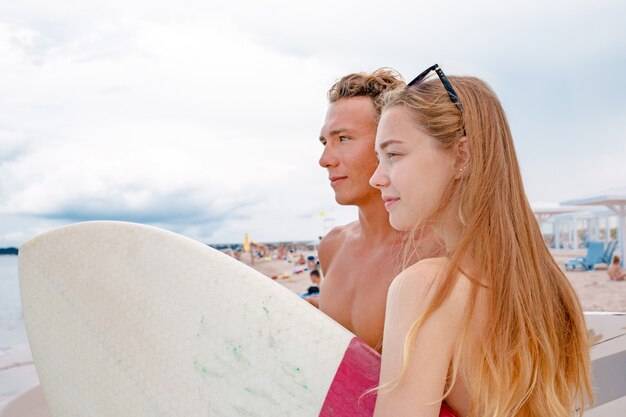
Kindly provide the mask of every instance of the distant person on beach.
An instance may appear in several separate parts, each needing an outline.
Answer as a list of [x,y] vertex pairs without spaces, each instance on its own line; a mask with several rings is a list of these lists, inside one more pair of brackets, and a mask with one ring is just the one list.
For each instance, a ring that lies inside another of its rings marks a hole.
[[314,269],[310,271],[310,278],[312,285],[308,287],[307,292],[300,295],[305,299],[314,306],[319,308],[319,300],[321,279],[320,272]]
[[498,98],[484,82],[474,77],[446,77],[438,66],[433,65],[405,87],[392,91],[382,97],[382,112],[376,138],[376,149],[380,162],[370,182],[380,190],[393,228],[407,232],[419,227],[430,227],[445,244],[445,256],[423,260],[409,265],[393,281],[389,290],[385,323],[380,382],[374,417],[416,416],[437,417],[443,400],[460,416],[523,417],[540,416],[571,417],[584,409],[593,395],[590,380],[589,340],[580,303],[572,286],[549,252],[526,197],[509,126]]
[[620,268],[620,260],[619,256],[614,256],[611,265],[609,265],[607,272],[609,277],[611,281],[623,281],[626,277],[626,272]]
[[316,257],[312,255],[308,255],[306,259],[307,267],[308,269],[312,271],[312,270],[316,269],[317,265],[316,262]]
[[314,270],[310,271],[310,278],[312,285],[308,288],[307,293],[307,294],[312,295],[318,294],[319,296],[320,290],[319,286],[320,286],[321,281],[321,277],[319,271],[314,269]]
[[374,144],[377,122],[380,112],[375,103],[382,92],[405,85],[400,76],[390,69],[380,69],[370,73],[357,73],[344,76],[330,88],[328,94],[329,104],[324,124],[319,137],[324,149],[318,164],[327,169],[331,187],[339,204],[358,206],[358,220],[349,224],[333,228],[320,242],[318,252],[320,267],[324,274],[324,291],[320,294],[319,303],[320,310],[327,314],[374,348],[381,350],[386,296],[391,280],[399,271],[399,259],[397,255],[404,235],[392,229],[379,191],[370,186],[368,182],[377,165]]

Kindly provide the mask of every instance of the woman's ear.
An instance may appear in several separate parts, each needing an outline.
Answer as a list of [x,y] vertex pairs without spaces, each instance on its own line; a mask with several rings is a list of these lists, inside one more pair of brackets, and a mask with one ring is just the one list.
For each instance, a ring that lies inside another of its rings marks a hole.
[[461,179],[466,175],[469,168],[470,159],[469,146],[468,141],[466,136],[464,136],[454,145],[454,151],[456,160],[455,165],[455,179]]

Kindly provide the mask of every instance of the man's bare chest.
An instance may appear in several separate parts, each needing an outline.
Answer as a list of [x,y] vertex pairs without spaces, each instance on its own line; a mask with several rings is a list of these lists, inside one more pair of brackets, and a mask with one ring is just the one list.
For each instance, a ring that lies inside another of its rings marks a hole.
[[385,265],[386,260],[371,258],[363,262],[349,264],[343,257],[343,262],[335,267],[331,266],[326,273],[320,297],[320,309],[373,347],[378,344],[382,336],[387,293],[394,274],[391,265]]

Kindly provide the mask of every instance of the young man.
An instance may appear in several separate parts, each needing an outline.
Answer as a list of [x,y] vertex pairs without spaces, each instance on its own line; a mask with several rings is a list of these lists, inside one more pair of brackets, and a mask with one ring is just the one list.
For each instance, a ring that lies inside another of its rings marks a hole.
[[[394,72],[387,69],[379,69],[370,74],[359,73],[345,76],[332,86],[328,93],[329,105],[324,125],[321,130],[320,142],[325,146],[319,164],[328,171],[328,176],[337,202],[342,205],[355,205],[358,209],[358,220],[344,226],[333,228],[320,243],[318,252],[321,268],[324,273],[324,288],[319,297],[319,308],[375,349],[381,350],[387,292],[392,279],[400,272],[403,235],[391,228],[380,192],[369,185],[369,180],[378,164],[374,149],[375,137],[380,110],[376,105],[376,99],[387,90],[404,86],[404,81]],[[420,239],[420,258],[432,255],[427,248],[426,239]]]

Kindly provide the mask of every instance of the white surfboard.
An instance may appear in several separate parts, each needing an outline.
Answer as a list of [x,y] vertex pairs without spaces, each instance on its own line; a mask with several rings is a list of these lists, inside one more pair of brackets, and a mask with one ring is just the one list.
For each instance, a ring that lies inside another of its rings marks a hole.
[[19,270],[24,317],[34,361],[52,416],[127,417],[186,416],[371,416],[376,396],[365,392],[378,384],[380,356],[348,331],[288,290],[247,266],[203,244],[170,232],[142,225],[117,222],[89,222],[64,227],[42,235],[28,242],[20,249]]
[[[51,416],[129,417],[156,416],[371,416],[376,396],[362,394],[378,383],[380,356],[338,324],[283,287],[258,272],[205,245],[170,232],[146,226],[119,222],[88,222],[64,227],[37,237],[20,248],[19,262],[22,303],[30,345]],[[617,417],[626,409],[626,313],[586,313],[587,326],[596,339],[591,354],[598,402],[586,415],[593,417]],[[38,387],[17,398],[0,412],[0,417],[15,417],[33,413],[33,400],[45,405]],[[453,415],[445,407],[440,416]]]

